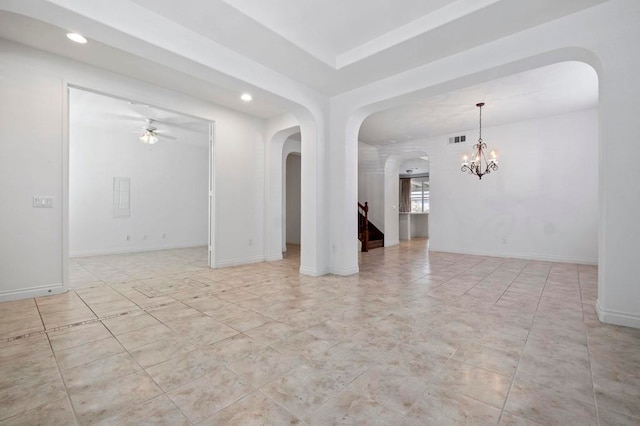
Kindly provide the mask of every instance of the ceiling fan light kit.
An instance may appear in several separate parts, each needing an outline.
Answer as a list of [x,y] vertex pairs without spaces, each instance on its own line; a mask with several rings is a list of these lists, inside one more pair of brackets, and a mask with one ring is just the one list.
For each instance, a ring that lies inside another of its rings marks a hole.
[[149,131],[146,131],[139,137],[142,142],[146,144],[155,144],[158,140],[158,138],[153,132]]
[[159,139],[157,133],[156,134],[157,128],[153,124],[154,120],[150,119],[147,119],[147,125],[142,130],[142,132],[139,138],[142,143],[151,145],[156,143]]

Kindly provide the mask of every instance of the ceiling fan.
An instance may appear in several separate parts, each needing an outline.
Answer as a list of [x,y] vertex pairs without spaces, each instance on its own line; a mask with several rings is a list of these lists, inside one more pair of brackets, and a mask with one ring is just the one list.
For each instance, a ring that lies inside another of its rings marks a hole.
[[176,138],[165,133],[168,131],[158,129],[154,124],[156,120],[150,119],[146,119],[146,125],[142,127],[139,137],[142,143],[149,144],[155,144],[161,137],[163,138],[175,140]]

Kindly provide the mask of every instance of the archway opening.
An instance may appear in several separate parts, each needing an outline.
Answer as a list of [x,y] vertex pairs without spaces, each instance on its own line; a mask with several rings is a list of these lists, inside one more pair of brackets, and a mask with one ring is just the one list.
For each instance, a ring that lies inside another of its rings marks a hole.
[[284,163],[285,167],[284,197],[285,199],[284,205],[283,248],[284,257],[289,258],[300,256],[301,232],[301,153],[293,152],[288,154]]
[[[416,152],[428,153],[430,160],[430,197],[438,206],[438,211],[429,211],[429,249],[438,251],[590,264],[597,264],[598,236],[598,80],[595,70],[585,63],[572,61],[553,64],[418,100],[413,95],[406,97],[412,101],[398,107],[398,98],[389,103],[394,108],[381,109],[364,120],[359,132],[359,178],[368,180],[366,185],[359,181],[359,189],[383,177],[377,193],[387,193],[390,185],[398,186],[397,178],[390,173],[404,159],[417,157]],[[463,154],[469,154],[478,138],[477,102],[486,102],[483,114],[483,137],[489,148],[497,150],[500,162],[498,171],[480,180],[460,171]],[[389,233],[387,215],[398,215],[398,197],[384,197],[385,245],[394,245]]]

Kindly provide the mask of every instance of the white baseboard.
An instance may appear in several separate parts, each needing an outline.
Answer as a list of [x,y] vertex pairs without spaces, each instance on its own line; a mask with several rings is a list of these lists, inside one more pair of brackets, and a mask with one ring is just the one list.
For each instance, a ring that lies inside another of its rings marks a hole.
[[230,267],[263,262],[265,260],[263,256],[259,255],[260,256],[253,256],[244,258],[240,258],[218,261],[216,262],[215,267],[218,268]]
[[470,255],[484,256],[530,260],[563,263],[571,263],[589,265],[597,265],[598,263],[597,258],[589,258],[566,256],[561,256],[542,254],[537,254],[514,252],[507,253],[503,252],[482,251],[466,250],[455,249],[435,247],[430,242],[430,252],[441,252]]
[[329,273],[329,268],[327,267],[317,268],[313,268],[301,266],[299,270],[299,273],[303,275],[312,276],[320,276],[325,275]]
[[128,247],[109,249],[98,249],[74,251],[70,251],[69,256],[70,258],[94,256],[117,254],[132,253],[165,250],[187,248],[206,247],[206,244],[198,243],[185,243],[181,244],[175,244],[152,247],[154,246],[142,247]]
[[54,284],[23,289],[4,291],[0,292],[0,302],[12,301],[30,298],[39,297],[62,293],[65,291],[62,283]]
[[265,257],[265,261],[279,261],[283,259],[283,257],[282,253],[277,254],[269,255]]
[[605,323],[630,327],[636,328],[640,328],[640,315],[616,311],[606,310],[602,309],[599,299],[596,303],[596,312],[600,321]]
[[353,265],[340,268],[331,268],[330,272],[333,274],[341,276],[346,276],[353,275],[359,273],[359,265],[355,264],[357,265]]

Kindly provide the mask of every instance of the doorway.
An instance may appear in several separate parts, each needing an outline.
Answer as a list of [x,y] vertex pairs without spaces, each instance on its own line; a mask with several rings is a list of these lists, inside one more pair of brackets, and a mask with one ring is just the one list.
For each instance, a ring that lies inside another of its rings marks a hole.
[[132,100],[127,100],[75,87],[68,87],[69,120],[68,135],[68,163],[64,166],[68,177],[64,236],[66,258],[196,247],[203,248],[203,260],[210,268],[213,264],[213,151],[213,123],[203,119],[169,111]]

